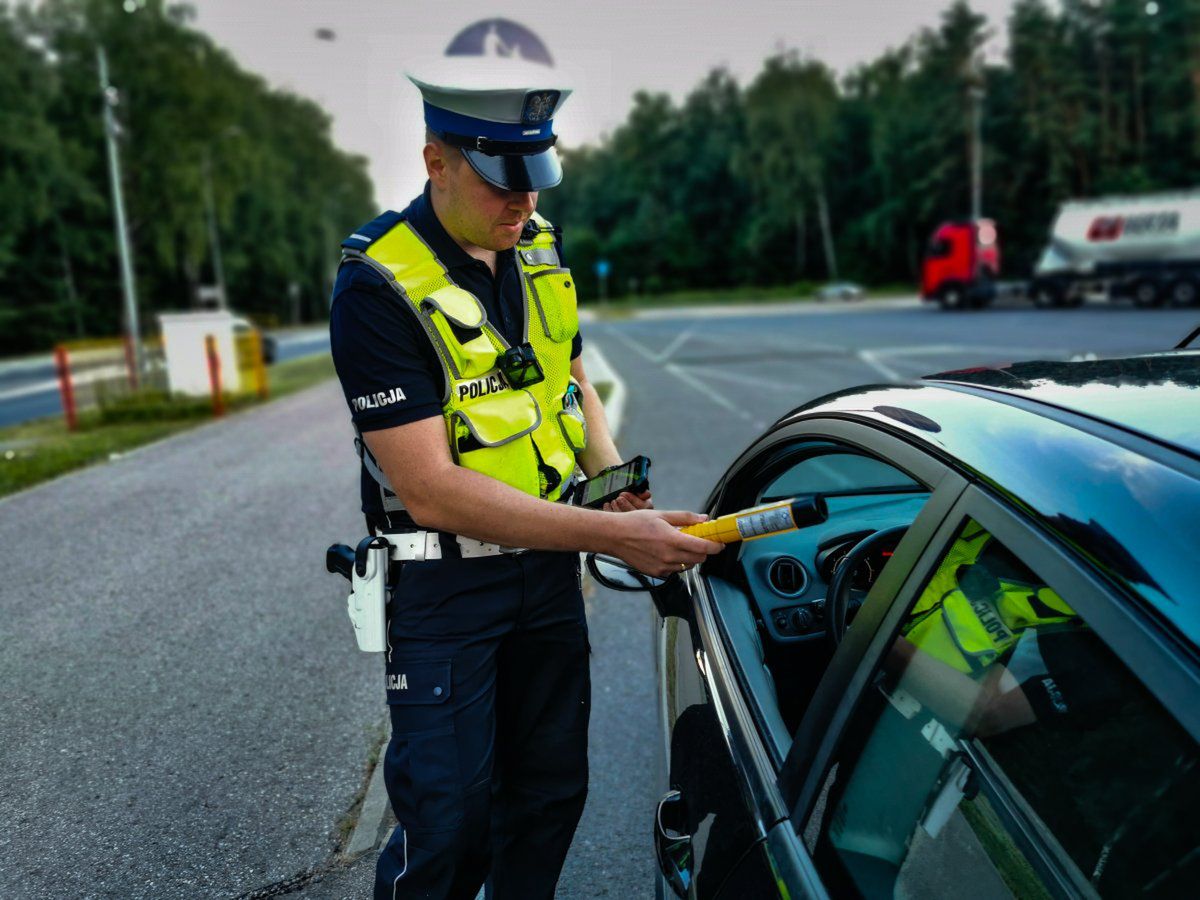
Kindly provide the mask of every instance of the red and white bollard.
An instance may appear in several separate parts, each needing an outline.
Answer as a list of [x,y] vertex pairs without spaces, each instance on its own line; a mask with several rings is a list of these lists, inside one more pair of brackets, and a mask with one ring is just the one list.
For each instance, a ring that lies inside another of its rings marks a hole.
[[213,417],[221,417],[224,412],[224,405],[221,386],[220,360],[215,336],[206,334],[205,343],[212,397]]
[[64,415],[68,431],[76,431],[78,426],[76,406],[70,370],[68,353],[65,346],[57,345],[54,352],[56,366]]

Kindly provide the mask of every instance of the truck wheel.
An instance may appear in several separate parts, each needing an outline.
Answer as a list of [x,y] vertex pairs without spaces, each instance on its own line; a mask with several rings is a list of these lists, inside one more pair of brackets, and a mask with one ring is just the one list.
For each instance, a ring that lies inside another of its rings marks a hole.
[[1134,305],[1140,308],[1150,308],[1158,306],[1163,302],[1163,296],[1159,286],[1155,281],[1145,279],[1134,283],[1131,294]]
[[1190,306],[1196,304],[1199,293],[1196,282],[1187,278],[1176,280],[1170,290],[1170,300],[1174,306]]
[[943,287],[938,295],[938,301],[943,310],[952,311],[956,311],[961,310],[965,307],[967,298],[965,290],[959,285],[951,284]]

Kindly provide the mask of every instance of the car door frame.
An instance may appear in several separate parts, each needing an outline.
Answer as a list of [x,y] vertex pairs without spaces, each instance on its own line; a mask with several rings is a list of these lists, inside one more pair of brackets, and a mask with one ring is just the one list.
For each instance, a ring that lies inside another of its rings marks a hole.
[[[781,791],[780,774],[784,759],[777,754],[756,704],[747,699],[748,682],[702,573],[692,570],[681,579],[689,595],[688,622],[696,649],[696,663],[737,775],[739,791],[756,828],[757,839],[747,850],[765,841],[771,867],[783,876],[790,890],[801,889],[806,896],[822,897],[826,895],[810,859],[795,842],[793,831],[786,823],[789,808]],[[935,532],[967,484],[966,480],[927,448],[873,420],[844,416],[817,416],[794,419],[764,435],[739,456],[710,496],[707,512],[717,514],[729,485],[764,457],[788,443],[826,440],[859,450],[891,463],[931,489],[929,498],[899,546],[880,580],[885,586],[901,578],[917,560],[924,536]],[[664,729],[668,726],[665,697],[662,706]]]
[[1195,739],[1200,741],[1200,707],[1188,701],[1200,692],[1200,672],[1194,651],[1034,521],[980,484],[971,484],[961,494],[896,590],[874,602],[870,597],[828,669],[794,739],[780,780],[793,831],[800,837],[823,787],[831,764],[841,746],[845,730],[900,627],[904,615],[931,576],[969,517],[979,523],[1064,597],[1173,718]]

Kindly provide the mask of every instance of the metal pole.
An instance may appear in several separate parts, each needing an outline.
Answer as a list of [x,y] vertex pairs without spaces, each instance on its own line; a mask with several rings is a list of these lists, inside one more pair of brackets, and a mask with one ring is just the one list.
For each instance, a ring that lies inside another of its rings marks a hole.
[[228,308],[225,280],[217,224],[212,182],[212,175],[211,150],[206,147],[204,159],[205,199],[214,278],[218,289],[218,308],[224,310]]
[[982,110],[985,93],[982,87],[975,86],[970,89],[973,121],[972,126],[971,161],[971,213],[972,221],[978,221],[982,216]]
[[115,101],[109,80],[106,54],[103,46],[98,44],[96,49],[103,106],[103,122],[108,154],[110,178],[114,211],[114,222],[119,255],[121,277],[125,304],[126,329],[133,349],[134,366],[139,376],[143,369],[143,356],[140,338],[135,281],[127,230],[122,189],[118,144],[116,139],[117,129],[113,108]]

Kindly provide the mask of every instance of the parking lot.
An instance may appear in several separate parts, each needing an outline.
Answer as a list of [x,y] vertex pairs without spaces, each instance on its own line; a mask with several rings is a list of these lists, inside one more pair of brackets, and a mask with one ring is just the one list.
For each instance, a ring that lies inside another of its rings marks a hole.
[[[332,382],[0,501],[0,535],[15,565],[0,592],[6,644],[0,674],[8,688],[0,699],[0,811],[9,824],[0,837],[0,894],[13,897],[59,895],[87,897],[234,896],[292,876],[330,858],[338,824],[361,785],[365,755],[384,716],[375,661],[357,652],[343,611],[342,584],[322,571],[324,546],[358,536],[357,477],[346,409]],[[863,382],[894,381],[951,368],[1021,359],[1121,354],[1170,348],[1197,324],[1197,312],[1100,306],[1051,313],[1018,308],[954,315],[899,301],[673,312],[584,323],[584,338],[600,348],[624,382],[627,398],[620,444],[625,456],[643,452],[653,459],[652,484],[659,508],[696,508],[733,456],[776,417],[817,396]],[[597,591],[590,597],[594,701],[589,802],[561,882],[559,897],[643,897],[652,894],[650,830],[657,729],[647,600]],[[370,859],[310,887],[307,896],[365,897]]]

